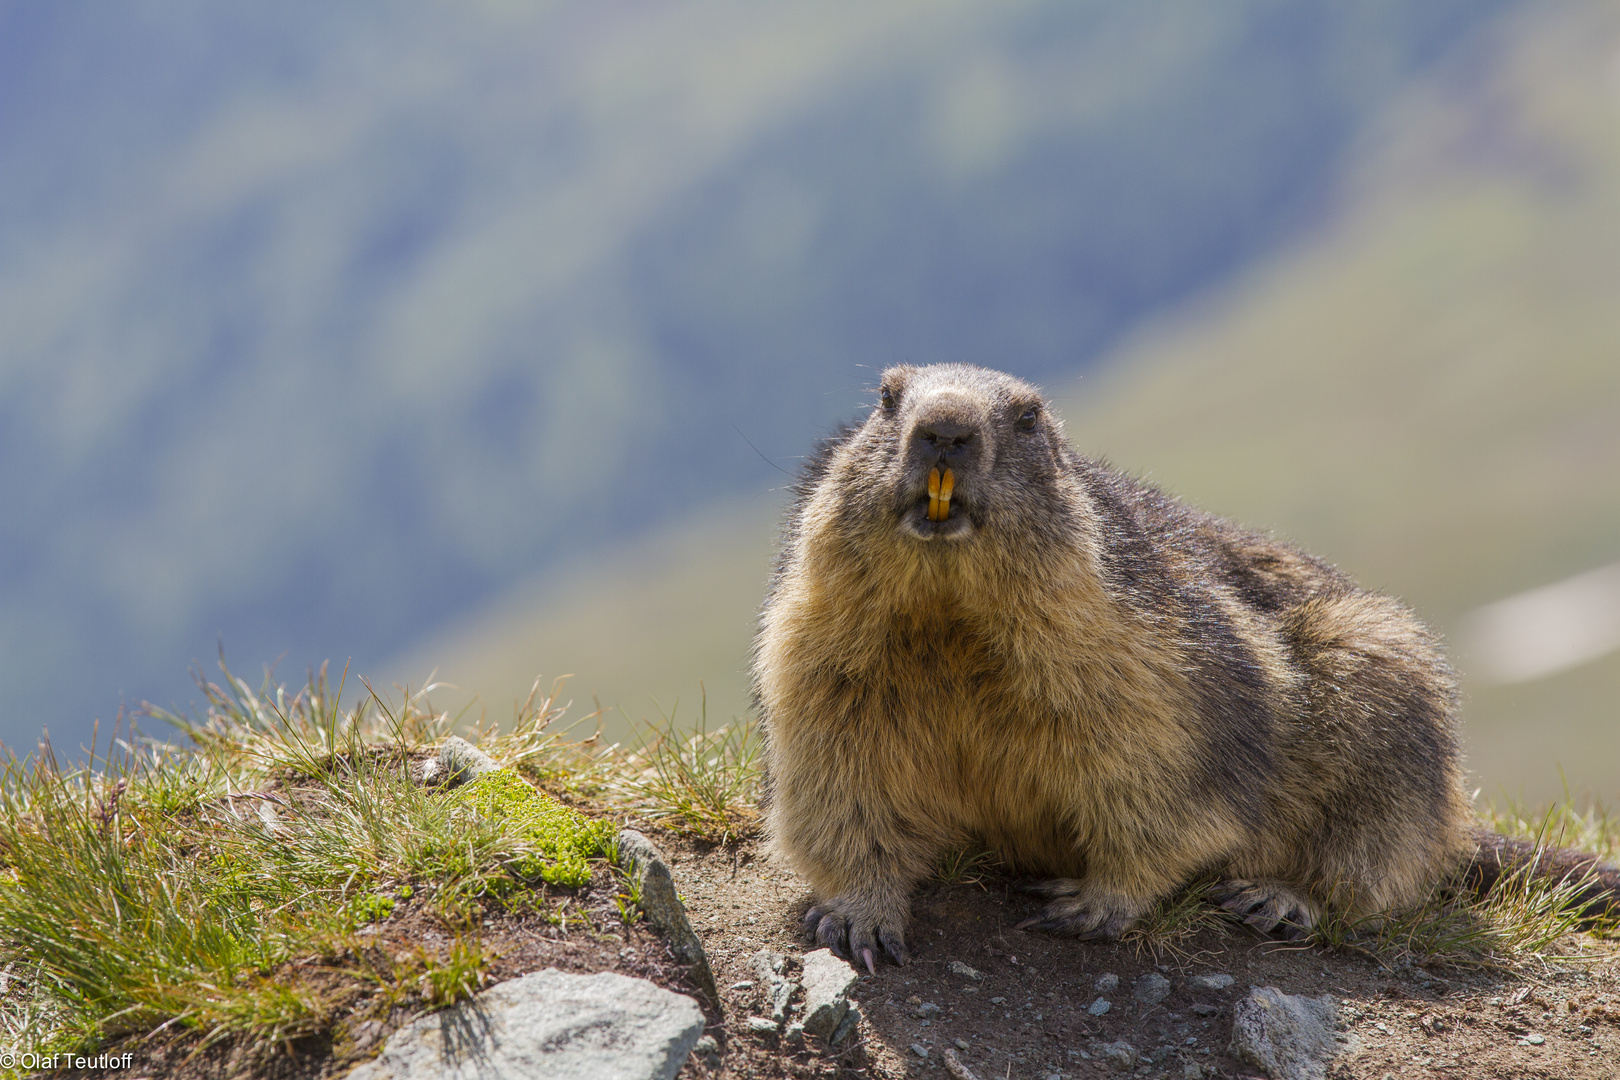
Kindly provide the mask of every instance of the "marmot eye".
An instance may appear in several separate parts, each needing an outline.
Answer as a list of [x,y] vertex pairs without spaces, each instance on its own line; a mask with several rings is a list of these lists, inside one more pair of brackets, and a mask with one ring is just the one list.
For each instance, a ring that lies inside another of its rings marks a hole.
[[886,410],[890,410],[894,408],[896,403],[896,397],[894,393],[888,386],[883,386],[880,391],[880,403],[882,408]]
[[1024,411],[1014,425],[1021,431],[1029,431],[1035,428],[1039,412],[1039,407],[1033,406]]

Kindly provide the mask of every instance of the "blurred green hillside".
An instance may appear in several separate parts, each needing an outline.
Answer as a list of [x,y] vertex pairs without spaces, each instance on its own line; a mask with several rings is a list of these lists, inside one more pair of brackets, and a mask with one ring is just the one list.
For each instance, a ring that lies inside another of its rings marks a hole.
[[[1620,8],[1613,4],[1538,5],[1509,14],[1456,46],[1432,75],[1397,101],[1348,156],[1322,225],[1284,251],[1136,333],[1091,378],[1051,387],[1074,443],[1219,513],[1276,531],[1333,560],[1365,583],[1404,597],[1455,640],[1473,768],[1486,794],[1544,799],[1561,793],[1560,768],[1574,791],[1620,803],[1620,653],[1533,681],[1493,686],[1471,664],[1464,617],[1480,605],[1620,559]],[[577,573],[551,576],[515,599],[431,640],[393,668],[418,679],[429,663],[503,713],[537,673],[575,672],[574,698],[621,704],[631,717],[655,715],[650,698],[695,707],[699,678],[708,686],[711,719],[744,712],[746,650],[772,547],[777,502],[710,513]]]
[[0,741],[26,751],[48,725],[60,749],[89,742],[91,721],[143,700],[186,708],[188,663],[224,648],[241,669],[280,657],[284,675],[330,658],[372,673],[396,654],[432,655],[423,635],[501,603],[532,576],[571,580],[565,568],[778,483],[762,456],[789,462],[863,400],[871,370],[903,357],[1004,362],[1045,381],[1086,371],[1130,329],[1277,250],[1313,219],[1325,184],[1373,115],[1505,0],[1367,0],[1351,4],[1073,0],[900,3],[525,4],[402,0],[247,5],[152,0],[138,5],[0,4],[0,529]]

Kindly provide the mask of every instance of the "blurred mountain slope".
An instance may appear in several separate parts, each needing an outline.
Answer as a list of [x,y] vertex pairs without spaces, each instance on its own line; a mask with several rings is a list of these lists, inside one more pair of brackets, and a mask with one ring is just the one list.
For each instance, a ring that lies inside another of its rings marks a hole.
[[[1355,144],[1322,225],[1281,253],[1130,336],[1092,376],[1051,385],[1072,441],[1219,513],[1279,532],[1332,559],[1365,583],[1404,597],[1445,632],[1460,627],[1477,606],[1620,558],[1620,242],[1620,9],[1612,4],[1558,4],[1523,10],[1468,38]],[[477,668],[487,699],[505,710],[537,671],[577,670],[576,700],[604,687],[636,717],[654,715],[647,697],[694,699],[699,678],[708,679],[712,715],[730,716],[747,705],[740,666],[769,555],[764,509],[754,525],[730,515],[715,518],[712,544],[625,586],[653,552],[687,550],[676,533],[596,572],[588,588],[557,607],[507,608],[500,632],[509,653],[532,658],[501,674],[477,666],[489,636],[449,634],[422,648],[448,679]],[[1557,796],[1562,767],[1576,791],[1620,800],[1620,657],[1614,654],[1537,681],[1492,687],[1473,670],[1465,641],[1455,641],[1473,767],[1488,795]],[[615,638],[590,628],[609,625],[636,638],[635,656],[659,652],[644,640],[662,633],[686,666],[673,674],[615,661]],[[645,595],[683,595],[680,616],[643,620]]]
[[[1431,85],[1401,104],[1369,139],[1345,182],[1344,208],[1321,236],[1123,348],[1104,377],[1082,380],[1062,394],[1073,442],[1224,514],[1275,530],[1328,557],[1364,582],[1402,596],[1445,631],[1464,630],[1470,609],[1620,559],[1620,226],[1620,11],[1613,3],[1546,6],[1509,17],[1446,63]],[[1520,685],[1493,685],[1459,632],[1450,641],[1463,681],[1472,763],[1487,793],[1549,798],[1561,792],[1560,767],[1576,791],[1620,801],[1620,654]]]
[[240,669],[285,655],[284,675],[328,657],[370,668],[534,574],[777,482],[756,453],[789,459],[858,404],[871,370],[899,358],[1004,362],[1043,378],[1079,369],[1139,320],[1224,278],[1314,219],[1325,182],[1369,114],[1493,6],[1450,0],[1413,5],[1011,3],[998,5],[279,4],[247,8],[168,0],[106,7],[0,4],[0,582],[0,738],[26,748],[45,724],[68,746],[123,698],[186,702],[185,661],[211,659],[220,637]]

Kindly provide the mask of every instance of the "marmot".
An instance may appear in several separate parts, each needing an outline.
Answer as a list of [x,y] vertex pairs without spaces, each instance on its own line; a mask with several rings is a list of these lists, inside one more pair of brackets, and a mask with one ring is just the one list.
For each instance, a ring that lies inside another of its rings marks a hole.
[[951,845],[977,839],[1019,873],[1044,877],[1045,913],[1022,925],[1089,938],[1116,938],[1168,894],[1206,875],[1218,875],[1217,897],[1260,933],[1302,936],[1328,906],[1356,915],[1407,908],[1472,858],[1485,885],[1517,849],[1500,838],[1480,859],[1477,826],[1463,789],[1455,679],[1432,633],[1399,601],[1360,588],[1326,561],[1203,512],[1070,449],[1058,420],[1035,387],[1000,372],[955,364],[887,369],[872,413],[824,442],[805,468],[755,642],[752,676],[765,737],[767,836],[817,894],[805,924],[822,943],[871,965],[878,946],[903,964],[910,893]]

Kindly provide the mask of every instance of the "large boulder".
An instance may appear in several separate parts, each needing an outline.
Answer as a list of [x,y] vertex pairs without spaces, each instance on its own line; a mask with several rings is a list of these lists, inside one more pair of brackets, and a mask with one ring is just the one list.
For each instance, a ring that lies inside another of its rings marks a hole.
[[522,1077],[526,1080],[672,1080],[702,1034],[705,1020],[697,1001],[642,980],[608,972],[581,976],[548,969],[499,984],[467,1002],[424,1016],[392,1034],[379,1057],[350,1071],[347,1080],[499,1080]]
[[1333,1056],[1353,1048],[1353,1039],[1338,1032],[1337,1001],[1328,994],[1315,998],[1286,994],[1275,987],[1255,987],[1234,1008],[1232,1036],[1229,1051],[1233,1056],[1262,1070],[1272,1080],[1324,1080],[1327,1064]]

